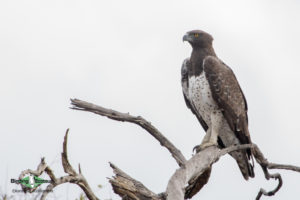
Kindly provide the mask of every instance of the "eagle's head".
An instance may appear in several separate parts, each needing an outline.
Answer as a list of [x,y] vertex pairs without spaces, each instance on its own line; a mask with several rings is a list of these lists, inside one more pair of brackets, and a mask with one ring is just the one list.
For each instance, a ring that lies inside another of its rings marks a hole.
[[194,30],[187,32],[183,37],[183,41],[188,41],[191,45],[193,47],[208,47],[212,45],[213,37],[209,34],[203,31],[199,30]]

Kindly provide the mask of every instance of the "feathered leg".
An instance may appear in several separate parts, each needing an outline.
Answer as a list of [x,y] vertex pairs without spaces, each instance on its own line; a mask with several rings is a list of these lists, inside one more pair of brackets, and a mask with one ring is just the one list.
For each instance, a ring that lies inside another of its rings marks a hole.
[[216,146],[218,145],[217,141],[220,129],[222,125],[222,119],[223,115],[221,111],[213,111],[211,114],[211,123],[209,128],[206,133],[205,137],[203,139],[201,144],[194,147],[194,151],[195,149],[197,153],[198,152],[210,146]]

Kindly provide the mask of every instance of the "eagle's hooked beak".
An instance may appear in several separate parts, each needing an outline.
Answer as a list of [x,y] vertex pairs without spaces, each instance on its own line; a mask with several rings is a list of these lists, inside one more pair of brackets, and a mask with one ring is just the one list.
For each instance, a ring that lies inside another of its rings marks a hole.
[[191,39],[188,33],[186,33],[183,37],[183,43],[185,41],[189,41]]

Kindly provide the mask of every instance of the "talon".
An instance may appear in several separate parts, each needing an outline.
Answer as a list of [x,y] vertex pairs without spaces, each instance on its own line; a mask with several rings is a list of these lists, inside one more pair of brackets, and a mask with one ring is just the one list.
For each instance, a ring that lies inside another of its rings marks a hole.
[[197,153],[201,151],[201,145],[197,145],[193,148],[193,152]]
[[205,149],[206,148],[211,147],[209,146],[214,146],[218,147],[218,145],[214,143],[210,142],[206,142],[208,143],[203,143],[199,145],[197,145],[193,148],[193,152],[196,151],[196,153],[197,153]]

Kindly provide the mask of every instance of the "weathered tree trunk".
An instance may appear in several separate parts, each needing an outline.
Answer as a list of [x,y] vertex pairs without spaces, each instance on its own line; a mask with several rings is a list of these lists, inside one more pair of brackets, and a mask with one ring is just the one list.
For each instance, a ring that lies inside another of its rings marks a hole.
[[[177,163],[179,167],[171,177],[166,188],[166,191],[159,194],[156,194],[144,186],[141,182],[134,179],[110,162],[110,165],[114,172],[115,176],[109,179],[115,193],[125,200],[178,200],[189,199],[199,192],[204,185],[208,182],[213,164],[218,161],[220,157],[230,152],[243,149],[251,148],[255,158],[262,168],[266,179],[272,178],[278,180],[278,185],[274,190],[267,192],[262,188],[255,199],[260,199],[262,195],[271,196],[275,194],[281,187],[283,182],[279,173],[273,174],[269,174],[268,169],[282,169],[300,172],[300,168],[296,166],[269,163],[260,150],[255,144],[250,144],[233,146],[223,149],[213,146],[207,148],[197,153],[188,160],[182,154],[180,150],[175,147],[162,133],[149,122],[140,116],[136,117],[128,114],[109,109],[76,99],[71,99],[72,109],[91,112],[104,116],[117,121],[134,123],[140,126],[153,136],[159,143],[169,151]],[[18,178],[23,179],[24,175],[30,173],[39,176],[46,171],[52,182],[47,186],[47,190],[41,196],[41,200],[46,199],[48,192],[60,184],[69,183],[77,184],[84,192],[87,198],[91,200],[99,200],[91,189],[87,181],[84,177],[79,164],[78,174],[68,161],[67,147],[68,129],[63,142],[62,163],[64,170],[68,175],[57,178],[46,163],[44,157],[36,170],[24,170]],[[23,187],[24,192],[32,192],[36,189],[30,189]]]

